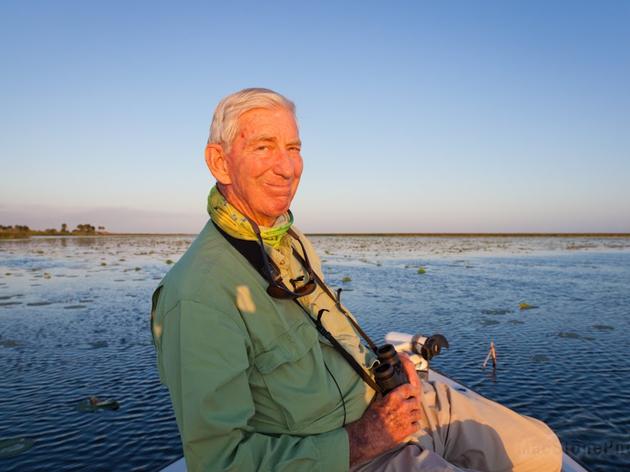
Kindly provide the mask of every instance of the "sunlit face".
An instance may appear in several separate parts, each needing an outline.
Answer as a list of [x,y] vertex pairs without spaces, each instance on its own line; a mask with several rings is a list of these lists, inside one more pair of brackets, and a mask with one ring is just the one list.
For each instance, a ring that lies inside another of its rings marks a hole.
[[253,109],[240,116],[238,122],[238,131],[233,141],[229,152],[225,154],[226,170],[228,183],[223,183],[222,188],[225,198],[240,211],[261,225],[271,227],[277,218],[287,211],[296,192],[303,168],[301,153],[301,144],[298,127],[292,112],[284,108],[279,107],[271,109]]

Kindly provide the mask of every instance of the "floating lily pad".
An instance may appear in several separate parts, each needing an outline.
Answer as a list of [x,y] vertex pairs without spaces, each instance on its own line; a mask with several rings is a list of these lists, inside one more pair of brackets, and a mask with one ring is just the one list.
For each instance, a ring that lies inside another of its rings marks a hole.
[[492,319],[483,319],[479,322],[484,326],[491,326],[495,325],[500,324],[500,322],[496,320]]
[[118,410],[120,406],[118,401],[109,399],[105,400],[101,400],[95,397],[91,397],[80,401],[77,405],[77,409],[82,412],[94,412],[104,410]]
[[352,281],[351,277],[347,276],[344,276],[341,281],[343,283],[347,283]]
[[579,339],[583,340],[592,341],[594,340],[594,338],[587,336],[583,336],[577,333],[573,332],[559,332],[558,337],[569,339]]
[[34,439],[28,438],[9,438],[5,439],[0,439],[0,458],[6,458],[13,457],[29,450],[33,447],[34,443]]
[[531,357],[532,362],[539,363],[547,363],[550,361],[549,357],[543,354],[537,354]]
[[539,307],[537,306],[528,304],[524,302],[519,304],[519,308],[520,310],[524,310],[535,309]]
[[3,307],[10,306],[19,305],[23,303],[21,302],[0,302],[0,306],[5,306]]
[[593,329],[604,332],[613,331],[615,328],[612,326],[600,324],[595,324],[594,326],[593,324]]
[[420,267],[417,269],[417,273],[420,274],[425,274],[426,272],[426,268],[422,267]]

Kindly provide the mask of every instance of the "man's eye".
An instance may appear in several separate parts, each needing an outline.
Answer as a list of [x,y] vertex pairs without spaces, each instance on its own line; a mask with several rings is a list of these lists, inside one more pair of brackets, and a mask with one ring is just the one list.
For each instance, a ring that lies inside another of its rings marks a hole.
[[259,151],[264,151],[268,150],[269,146],[265,145],[263,145],[256,147],[256,150]]

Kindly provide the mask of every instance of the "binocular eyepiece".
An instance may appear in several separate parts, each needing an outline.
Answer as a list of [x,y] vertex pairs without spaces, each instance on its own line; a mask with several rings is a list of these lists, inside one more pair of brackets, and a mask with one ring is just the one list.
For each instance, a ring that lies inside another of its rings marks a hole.
[[428,337],[395,332],[391,332],[385,337],[388,342],[375,350],[380,363],[373,369],[375,380],[384,395],[401,385],[409,382],[408,378],[397,353],[393,343],[422,357],[416,366],[416,371],[421,379],[428,379],[429,361],[440,353],[443,348],[448,348],[449,344],[446,338],[439,333]]
[[387,394],[402,384],[409,383],[409,380],[398,355],[392,344],[385,344],[378,348],[376,353],[378,357],[379,363],[373,370],[377,385],[381,388],[383,395]]

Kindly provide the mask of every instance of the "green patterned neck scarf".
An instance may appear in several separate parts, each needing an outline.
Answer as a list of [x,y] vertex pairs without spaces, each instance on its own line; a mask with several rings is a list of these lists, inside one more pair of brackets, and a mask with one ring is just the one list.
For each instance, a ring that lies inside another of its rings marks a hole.
[[[226,200],[215,185],[211,190],[208,197],[208,212],[212,220],[224,231],[232,237],[245,240],[252,240],[256,241],[258,239],[248,219]],[[265,244],[277,249],[280,245],[283,238],[293,223],[292,213],[288,212],[278,217],[273,227],[258,226],[264,243]]]

